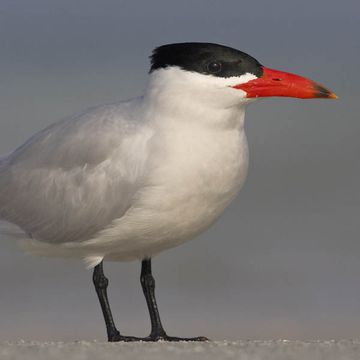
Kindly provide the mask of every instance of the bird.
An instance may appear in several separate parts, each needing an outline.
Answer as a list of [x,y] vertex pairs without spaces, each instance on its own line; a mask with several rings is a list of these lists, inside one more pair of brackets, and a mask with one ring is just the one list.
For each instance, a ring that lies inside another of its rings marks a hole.
[[[248,146],[244,129],[244,116],[247,105],[259,98],[278,96],[305,99],[337,99],[335,93],[316,82],[301,76],[265,67],[253,57],[237,49],[219,44],[200,42],[186,42],[162,45],[154,49],[151,55],[148,82],[143,95],[132,99],[93,107],[79,114],[58,121],[38,132],[11,153],[0,157],[0,220],[12,224],[20,231],[12,235],[20,237],[24,251],[41,256],[78,258],[83,260],[88,268],[93,270],[93,282],[105,321],[108,341],[207,341],[207,337],[183,338],[169,336],[162,325],[155,295],[155,281],[152,271],[152,258],[161,252],[189,241],[210,227],[236,197],[245,182],[249,163]],[[114,322],[107,293],[109,281],[104,272],[103,261],[139,261],[141,265],[140,281],[150,315],[151,331],[147,337],[126,336],[118,330]]]

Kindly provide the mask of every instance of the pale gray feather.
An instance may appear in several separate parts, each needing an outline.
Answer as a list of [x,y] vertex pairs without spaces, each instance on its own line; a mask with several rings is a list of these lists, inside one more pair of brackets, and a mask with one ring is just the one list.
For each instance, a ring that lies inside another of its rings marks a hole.
[[146,161],[146,144],[149,137],[144,121],[140,121],[134,109],[134,105],[134,101],[102,106],[92,109],[81,115],[63,120],[52,125],[36,134],[12,153],[0,159],[0,218],[15,224],[38,240],[50,243],[57,243],[87,240],[100,230],[104,230],[113,220],[122,216],[128,208],[132,198],[139,188]]

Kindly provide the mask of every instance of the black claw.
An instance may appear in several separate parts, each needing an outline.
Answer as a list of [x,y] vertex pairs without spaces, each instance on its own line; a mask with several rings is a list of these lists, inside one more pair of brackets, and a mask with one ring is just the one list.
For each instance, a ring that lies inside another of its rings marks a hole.
[[121,337],[122,337],[118,331],[110,334],[108,334],[108,341],[111,342],[115,342],[120,341]]
[[169,335],[152,335],[142,338],[131,336],[125,336],[118,334],[120,335],[115,335],[107,340],[110,342],[141,342],[139,341],[148,342],[156,342],[160,341],[177,342],[183,342],[181,341],[190,342],[195,342],[199,341],[200,342],[209,341],[209,339],[205,337],[184,338],[168,336]]
[[142,341],[142,338],[140,338],[132,336],[124,336],[119,334],[119,336],[114,337],[110,339],[109,337],[108,341],[111,342],[133,342]]
[[209,341],[209,339],[205,337],[200,336],[200,337],[187,338],[175,337],[170,336],[166,335],[156,336],[151,335],[147,337],[142,339],[142,341],[153,342],[161,341],[176,342],[183,342],[181,341],[190,342],[198,342],[196,341],[202,342]]

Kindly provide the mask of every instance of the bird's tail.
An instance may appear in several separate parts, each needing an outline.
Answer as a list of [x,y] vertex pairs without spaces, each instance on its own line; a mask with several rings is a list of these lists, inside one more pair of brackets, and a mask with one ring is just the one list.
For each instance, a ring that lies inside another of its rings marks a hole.
[[8,155],[2,155],[4,156],[0,156],[0,235],[7,235],[11,237],[15,237],[17,238],[22,237],[23,232],[16,226],[11,224],[5,220],[2,216],[2,206],[4,205],[3,200],[3,196],[1,196],[5,193],[3,185],[2,176],[3,175],[9,160],[9,159]]
[[0,158],[0,177],[1,175],[2,169],[5,169],[6,165],[7,165],[9,160],[9,156],[7,155],[1,155]]
[[86,252],[81,251],[81,249],[77,247],[77,244],[66,243],[60,244],[53,244],[47,243],[31,238],[27,236],[17,238],[19,239],[18,245],[20,249],[31,255],[47,257],[75,258],[79,258],[83,260],[87,269],[92,269],[103,260],[103,256],[98,254],[89,254]]

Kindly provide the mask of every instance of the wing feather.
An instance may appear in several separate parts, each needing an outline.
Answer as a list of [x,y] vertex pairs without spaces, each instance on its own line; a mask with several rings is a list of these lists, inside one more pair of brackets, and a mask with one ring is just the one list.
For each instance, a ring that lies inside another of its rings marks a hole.
[[98,107],[76,117],[63,120],[52,125],[36,134],[16,150],[0,161],[0,218],[15,224],[38,240],[49,243],[59,243],[86,240],[124,214],[131,204],[131,200],[139,188],[146,165],[146,149],[148,141],[152,134],[148,127],[136,115],[136,101]]

